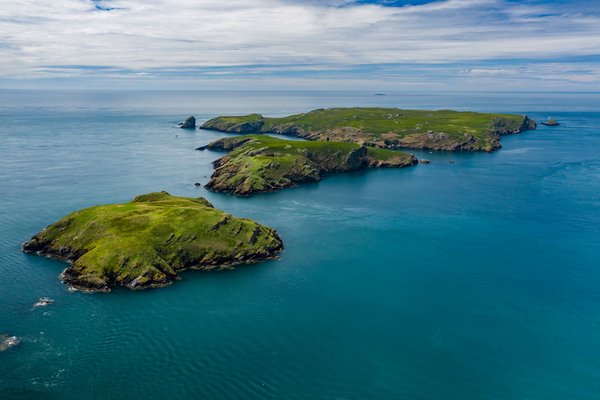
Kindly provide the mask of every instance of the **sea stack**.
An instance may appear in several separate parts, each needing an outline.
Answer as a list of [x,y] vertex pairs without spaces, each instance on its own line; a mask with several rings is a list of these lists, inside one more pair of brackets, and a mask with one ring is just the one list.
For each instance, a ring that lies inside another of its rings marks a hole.
[[195,129],[196,127],[196,120],[194,116],[189,116],[183,123],[179,123],[179,125],[181,129]]

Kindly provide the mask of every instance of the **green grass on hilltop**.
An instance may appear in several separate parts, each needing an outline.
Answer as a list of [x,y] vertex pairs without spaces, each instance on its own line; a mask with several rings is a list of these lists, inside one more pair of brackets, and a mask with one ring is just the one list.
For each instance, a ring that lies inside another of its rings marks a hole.
[[509,118],[517,124],[522,117],[517,115],[487,114],[472,112],[460,112],[448,110],[430,111],[374,108],[338,108],[325,110],[316,110],[306,113],[280,118],[266,118],[265,129],[288,123],[296,124],[308,131],[328,129],[336,127],[353,127],[376,134],[391,132],[433,131],[451,134],[462,134],[466,132],[478,135],[486,131],[489,127],[490,121],[496,118]]
[[284,140],[264,135],[247,135],[222,139],[210,144],[203,148],[226,150],[231,150],[229,154],[215,162],[216,170],[207,186],[211,190],[228,192],[239,195],[249,195],[255,193],[275,190],[303,182],[319,181],[323,174],[348,171],[371,167],[399,167],[413,165],[417,162],[412,155],[397,151],[365,147],[355,143],[319,141],[296,141]]
[[189,268],[211,269],[220,266],[260,260],[268,257],[281,248],[281,242],[274,230],[247,219],[236,218],[215,208],[206,200],[172,196],[165,192],[158,192],[139,196],[129,203],[91,207],[72,213],[42,231],[23,246],[25,250],[71,260],[72,264],[66,271],[66,280],[76,285],[92,289],[106,290],[109,286],[122,285],[134,288],[163,285],[177,277],[177,271]]
[[524,116],[508,114],[465,112],[446,110],[429,111],[423,110],[406,110],[394,108],[334,108],[316,110],[305,113],[278,118],[263,117],[260,113],[243,116],[227,116],[215,118],[206,122],[201,128],[230,132],[249,133],[272,132],[293,135],[315,140],[345,141],[370,144],[381,147],[400,147],[445,150],[481,150],[490,151],[499,147],[499,136],[528,129],[535,129],[535,123]]

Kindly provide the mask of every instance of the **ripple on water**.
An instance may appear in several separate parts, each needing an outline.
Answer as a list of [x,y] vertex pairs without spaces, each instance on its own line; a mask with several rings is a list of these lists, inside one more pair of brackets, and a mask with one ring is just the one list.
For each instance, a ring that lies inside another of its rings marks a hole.
[[[337,175],[317,184],[243,200],[203,191],[192,186],[198,176],[210,175],[216,154],[194,152],[194,148],[222,135],[199,131],[174,138],[173,122],[180,121],[182,107],[207,109],[200,119],[235,111],[230,101],[251,113],[256,104],[243,95],[197,96],[205,100],[178,102],[172,114],[164,116],[164,107],[147,108],[135,118],[126,100],[115,115],[114,97],[126,99],[127,95],[111,95],[111,110],[96,106],[74,111],[80,100],[69,102],[69,112],[61,112],[61,104],[44,113],[4,110],[0,132],[5,140],[0,148],[0,180],[4,191],[0,197],[0,332],[18,336],[22,344],[0,354],[0,398],[199,398],[372,399],[469,397],[592,398],[600,389],[592,371],[598,371],[598,275],[597,271],[600,168],[597,159],[598,115],[555,116],[566,123],[556,130],[506,138],[505,149],[492,155],[422,154],[433,162],[429,167]],[[133,194],[159,189],[208,196],[216,205],[276,227],[289,244],[281,260],[213,275],[192,271],[170,288],[134,293],[116,290],[108,295],[69,293],[57,277],[65,264],[20,253],[19,243],[70,211],[94,204],[128,200]],[[368,101],[366,97],[341,95],[325,100],[264,101],[260,107],[270,114],[287,114],[316,107],[315,101],[331,106]],[[479,270],[470,270],[470,260],[482,254],[475,245],[462,252],[462,241],[448,234],[462,229],[460,238],[489,241],[506,247]],[[502,108],[514,112],[514,95],[494,96],[483,107],[476,98],[470,107]],[[464,294],[475,304],[490,302],[489,324],[467,313],[474,305],[460,302]],[[433,336],[416,329],[405,308],[439,328]],[[31,305],[43,295],[57,300],[53,307],[33,311]],[[499,327],[509,327],[496,352],[488,344],[498,336]],[[493,262],[515,251],[514,265]],[[356,316],[362,303],[373,327]],[[517,217],[506,223],[506,206],[515,206]],[[438,255],[453,273],[445,274],[433,258]],[[408,102],[406,97],[387,96],[387,101]],[[566,244],[559,251],[546,243]],[[426,104],[453,105],[446,100]],[[536,110],[548,106],[529,102]],[[588,108],[596,109],[598,95]],[[511,311],[512,300],[521,315]],[[405,247],[397,238],[409,238]],[[143,98],[164,98],[144,93]],[[3,101],[12,108],[13,98]],[[531,343],[520,336],[534,337]]]

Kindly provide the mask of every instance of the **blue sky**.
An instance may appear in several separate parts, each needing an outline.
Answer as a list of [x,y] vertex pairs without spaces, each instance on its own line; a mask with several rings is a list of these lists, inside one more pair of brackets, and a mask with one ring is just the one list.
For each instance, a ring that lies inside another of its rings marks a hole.
[[440,0],[436,1],[366,0],[120,0],[56,0],[52,1],[14,0],[5,2],[0,9],[0,87],[11,88],[260,89],[453,90],[600,91],[600,1],[530,0]]

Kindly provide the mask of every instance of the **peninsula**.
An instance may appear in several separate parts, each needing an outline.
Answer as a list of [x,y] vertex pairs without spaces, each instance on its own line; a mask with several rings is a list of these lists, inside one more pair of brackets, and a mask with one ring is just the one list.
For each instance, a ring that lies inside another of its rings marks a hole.
[[353,171],[366,168],[393,167],[405,167],[417,164],[417,158],[404,152],[364,146],[354,143],[322,141],[296,141],[279,139],[266,135],[244,135],[221,139],[197,149],[202,150],[208,149],[231,152],[214,162],[215,171],[206,186],[210,190],[244,196],[286,188],[304,182],[317,182],[326,174]]
[[275,257],[283,248],[283,244],[276,231],[253,221],[234,217],[215,208],[204,198],[175,197],[166,192],[156,192],[138,196],[129,203],[97,206],[74,212],[44,229],[23,245],[23,251],[68,261],[69,265],[62,274],[64,282],[74,287],[90,291],[110,291],[111,287],[122,286],[132,289],[139,289],[164,286],[178,278],[178,272],[187,269],[213,270],[240,264],[254,263]]
[[326,140],[344,142],[350,142],[388,149],[410,148],[415,149],[461,151],[493,151],[501,147],[500,140],[501,136],[536,129],[536,122],[526,116],[506,114],[497,114],[440,110],[436,111],[416,110],[406,110],[394,108],[334,108],[314,110],[306,113],[277,118],[264,117],[258,113],[242,116],[223,116],[212,119],[203,124],[200,128],[235,133],[276,133],[300,137],[310,140]]

